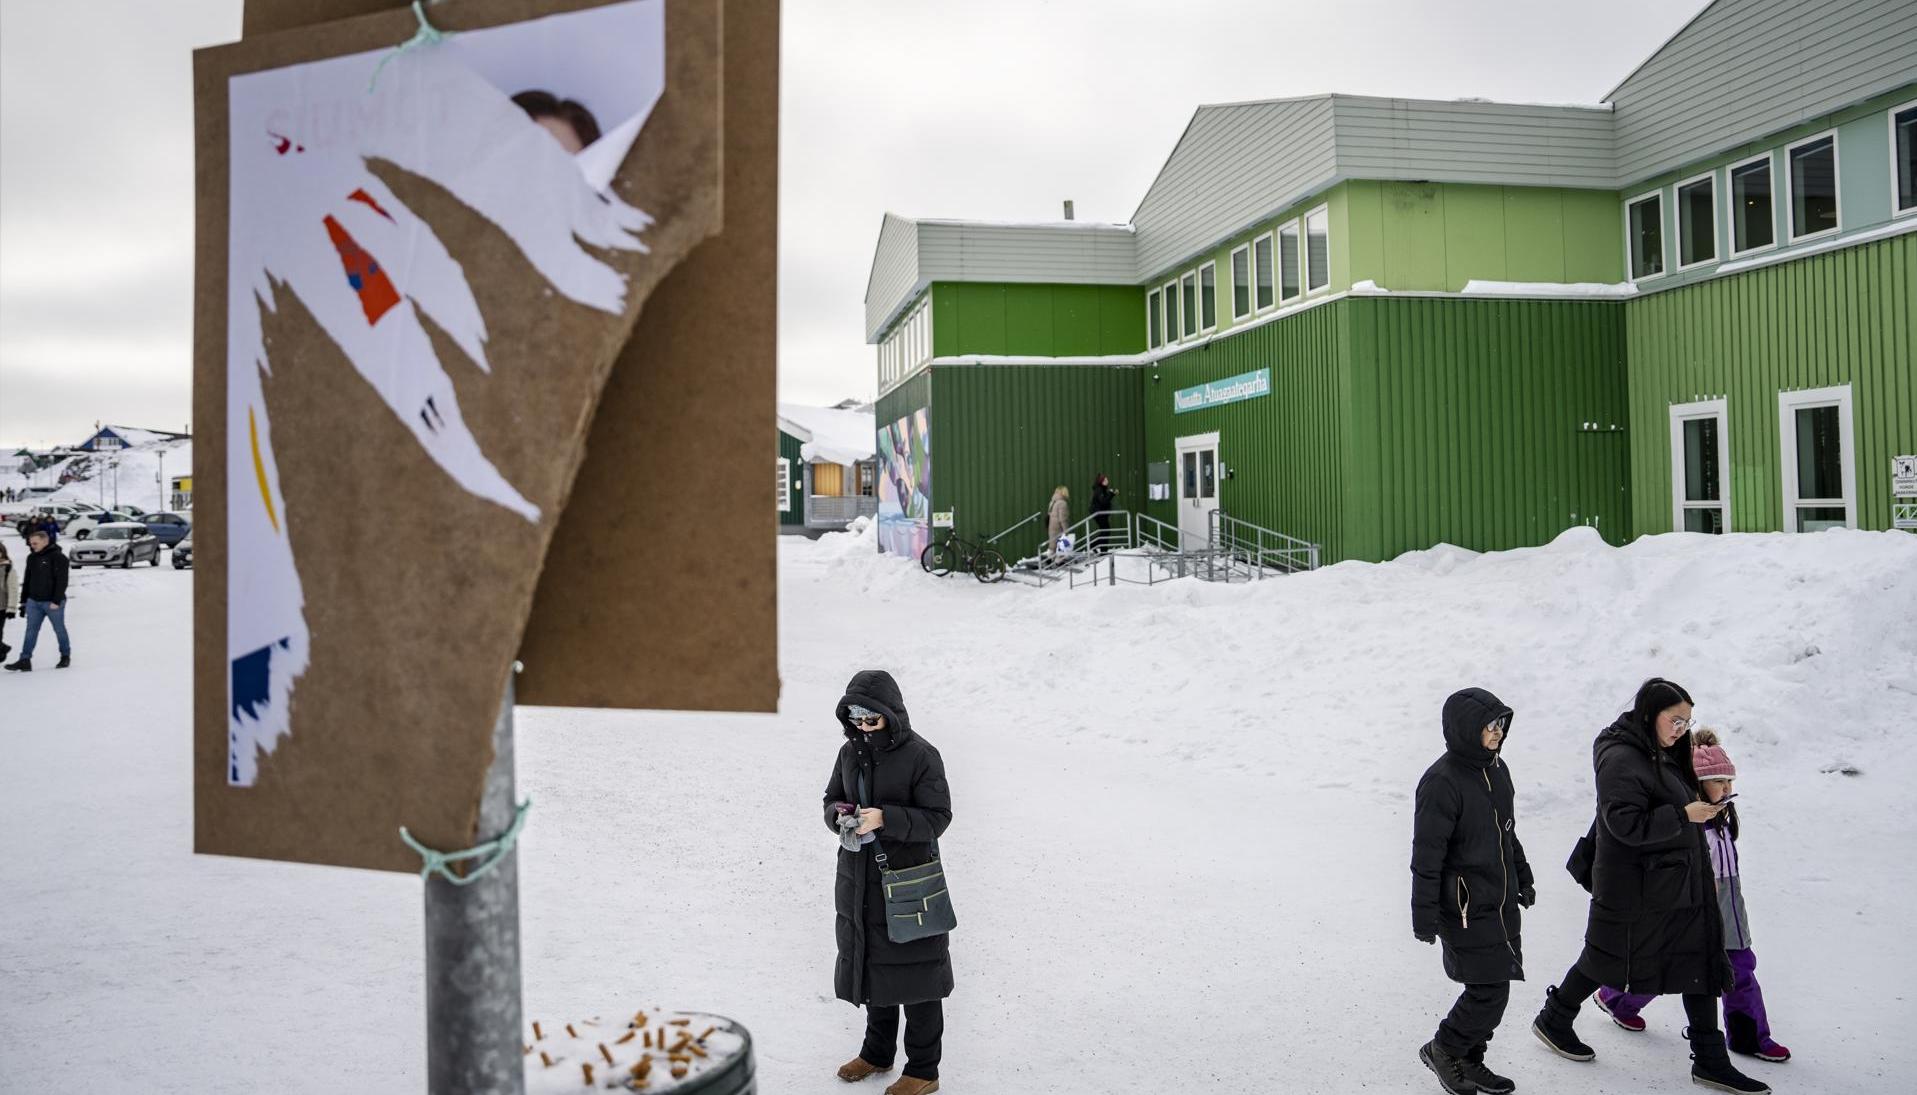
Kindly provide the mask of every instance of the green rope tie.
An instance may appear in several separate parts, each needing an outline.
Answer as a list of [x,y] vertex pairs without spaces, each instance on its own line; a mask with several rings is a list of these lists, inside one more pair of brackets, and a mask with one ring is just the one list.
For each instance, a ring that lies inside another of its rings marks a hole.
[[383,69],[392,59],[415,49],[440,43],[456,36],[451,32],[442,32],[431,24],[424,13],[422,0],[413,0],[411,6],[418,23],[418,28],[413,36],[383,56],[369,81],[368,94],[372,92]]
[[[504,833],[498,837],[462,851],[442,852],[428,848],[413,838],[405,826],[400,829],[401,840],[423,857],[421,879],[425,880],[436,874],[451,885],[462,887],[475,883],[493,870],[513,852],[532,802],[529,797],[517,807],[513,821]],[[452,871],[450,865],[480,858],[487,860],[463,876]]]

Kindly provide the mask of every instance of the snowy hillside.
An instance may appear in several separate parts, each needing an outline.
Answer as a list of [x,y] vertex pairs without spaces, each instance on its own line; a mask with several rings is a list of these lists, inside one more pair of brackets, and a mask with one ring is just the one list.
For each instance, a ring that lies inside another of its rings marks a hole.
[[71,469],[79,476],[45,497],[49,501],[78,500],[108,507],[131,504],[146,510],[169,510],[169,481],[192,473],[192,442],[188,440],[154,440],[136,447],[109,453],[76,453],[55,465],[29,474],[19,471],[18,461],[10,454],[0,454],[0,490],[57,485],[63,470]]
[[[1600,1059],[1584,1066],[1551,1057],[1525,1030],[1543,992],[1577,953],[1585,896],[1558,866],[1590,819],[1589,741],[1652,673],[1685,682],[1738,765],[1747,897],[1773,1025],[1798,1060],[1748,1068],[1784,1094],[1908,1090],[1917,1078],[1917,938],[1909,928],[1917,822],[1901,802],[1917,773],[1917,539],[1896,533],[1651,538],[1621,550],[1574,531],[1548,547],[1481,557],[1449,548],[1228,590],[1194,583],[1068,591],[934,579],[849,533],[781,543],[784,711],[761,717],[521,709],[519,782],[535,802],[522,853],[527,1019],[613,1002],[725,1012],[754,1030],[767,1095],[846,1093],[831,1071],[857,1050],[859,1013],[831,998],[833,840],[819,822],[820,794],[840,738],[831,707],[854,669],[879,665],[897,674],[917,727],[944,753],[956,815],[944,847],[959,917],[941,1084],[952,1093],[1434,1092],[1415,1054],[1456,992],[1409,930],[1408,865],[1412,785],[1441,748],[1436,710],[1454,687],[1484,685],[1517,709],[1506,755],[1517,778],[1519,830],[1539,875],[1540,904],[1524,920],[1527,969],[1490,1060],[1528,1093],[1691,1092],[1675,1002],[1652,1004],[1648,1034],[1626,1035],[1587,1008],[1579,1028]],[[83,572],[71,596],[76,668],[0,680],[0,819],[15,850],[0,862],[0,1089],[72,1090],[76,1075],[155,1092],[407,1092],[424,1085],[418,882],[410,877],[192,857],[187,730],[190,571]],[[136,717],[105,718],[89,700],[125,696]]]

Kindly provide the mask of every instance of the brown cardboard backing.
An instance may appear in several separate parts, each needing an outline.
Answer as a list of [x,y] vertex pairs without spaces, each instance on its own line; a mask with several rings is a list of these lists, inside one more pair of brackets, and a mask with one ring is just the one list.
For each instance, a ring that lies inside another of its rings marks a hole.
[[[637,309],[677,261],[720,224],[720,24],[718,0],[668,0],[668,88],[614,184],[623,195],[659,219],[646,238],[650,254],[614,257],[630,278],[628,313],[614,318],[548,295],[542,280],[500,231],[430,183],[378,163],[372,166],[403,201],[426,217],[470,277],[489,327],[490,378],[467,367],[447,338],[436,338],[470,426],[504,472],[547,516],[534,527],[449,485],[290,293],[281,288],[265,320],[273,370],[265,390],[289,517],[306,600],[312,655],[292,699],[293,726],[249,789],[226,785],[225,469],[219,457],[205,462],[196,541],[196,850],[397,870],[417,869],[417,858],[396,839],[403,824],[430,846],[452,849],[472,843],[479,789],[490,758],[490,727],[528,614],[543,556],[583,456],[581,438]],[[314,26],[196,55],[199,185],[194,404],[204,452],[225,453],[226,213],[226,83],[235,74],[388,46],[411,34],[412,15],[403,10]],[[488,26],[592,5],[592,0],[469,0],[433,14],[444,30]],[[330,6],[347,14],[370,5],[347,0]],[[249,33],[262,29],[249,4]],[[310,17],[329,5],[298,5]]]
[[[764,711],[777,710],[776,513],[769,502],[776,379],[778,120],[780,6],[778,0],[725,0],[723,5],[724,219],[722,230],[672,271],[645,309],[604,390],[573,491],[546,559],[522,647],[526,669],[518,684],[519,702],[533,705]],[[393,8],[392,0],[246,0],[244,33],[250,35]]]

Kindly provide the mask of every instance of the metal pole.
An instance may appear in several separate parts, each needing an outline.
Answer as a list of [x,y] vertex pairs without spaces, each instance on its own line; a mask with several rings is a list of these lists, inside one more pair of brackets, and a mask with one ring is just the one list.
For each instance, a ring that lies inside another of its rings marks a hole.
[[[436,1095],[523,1095],[521,972],[515,849],[487,875],[469,886],[456,887],[435,875],[426,879],[424,909],[426,955],[429,1093]],[[506,831],[515,816],[513,741],[514,683],[510,676],[493,732],[494,758],[486,776],[479,816],[480,840],[490,839]]]

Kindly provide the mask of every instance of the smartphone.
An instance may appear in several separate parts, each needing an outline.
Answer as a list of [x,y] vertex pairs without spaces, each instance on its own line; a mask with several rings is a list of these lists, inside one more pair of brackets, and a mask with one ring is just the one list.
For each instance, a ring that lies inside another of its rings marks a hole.
[[855,812],[856,808],[854,804],[849,802],[835,802],[834,805],[835,812],[840,815],[849,815]]

